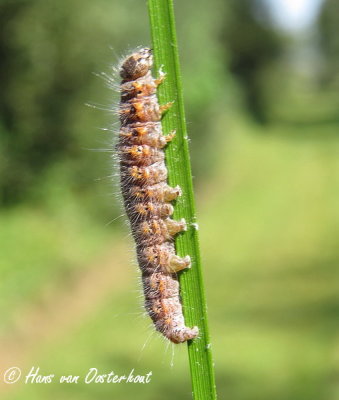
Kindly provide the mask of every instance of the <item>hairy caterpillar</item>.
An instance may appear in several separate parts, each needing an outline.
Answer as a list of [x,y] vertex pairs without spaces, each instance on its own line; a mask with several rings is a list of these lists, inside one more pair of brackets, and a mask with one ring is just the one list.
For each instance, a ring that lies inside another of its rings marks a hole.
[[163,81],[165,74],[161,72],[158,79],[152,78],[151,71],[153,63],[151,49],[141,48],[126,58],[121,64],[119,71],[122,80],[120,86],[121,99],[119,108],[120,130],[117,151],[120,162],[120,179],[122,196],[136,246],[137,259],[141,270],[146,309],[154,324],[156,329],[172,342],[179,343],[195,338],[199,332],[197,327],[190,328],[185,326],[179,294],[179,283],[175,273],[191,266],[189,255],[183,258],[176,255],[173,239],[176,234],[186,229],[185,220],[175,221],[170,217],[174,210],[170,202],[182,194],[179,187],[172,188],[167,183],[167,170],[165,165],[163,148],[176,134],[162,135],[161,118],[162,112],[168,108],[170,104],[159,106],[156,94],[157,86]]

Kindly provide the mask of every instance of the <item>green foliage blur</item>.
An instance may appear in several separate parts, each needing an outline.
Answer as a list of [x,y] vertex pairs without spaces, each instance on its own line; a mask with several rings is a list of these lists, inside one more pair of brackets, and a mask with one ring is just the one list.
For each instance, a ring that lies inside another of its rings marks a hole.
[[[237,400],[335,400],[339,398],[339,275],[338,271],[339,195],[339,76],[338,1],[325,0],[313,29],[293,35],[277,27],[264,0],[200,0],[175,3],[187,117],[196,193],[211,335],[216,367],[219,398]],[[137,46],[150,44],[146,2],[141,1],[33,0],[3,0],[0,5],[0,255],[0,278],[0,395],[3,400],[57,399],[191,399],[186,346],[169,346],[151,329],[149,318],[141,318],[142,304],[131,241],[122,214],[112,153],[117,120],[114,111],[118,96],[96,74],[111,73],[121,57]],[[102,373],[128,374],[133,368],[136,374],[153,373],[151,384],[24,384],[24,380],[8,386],[1,380],[5,369],[18,365],[26,376],[32,366],[40,366],[40,374],[83,375],[94,366]]]

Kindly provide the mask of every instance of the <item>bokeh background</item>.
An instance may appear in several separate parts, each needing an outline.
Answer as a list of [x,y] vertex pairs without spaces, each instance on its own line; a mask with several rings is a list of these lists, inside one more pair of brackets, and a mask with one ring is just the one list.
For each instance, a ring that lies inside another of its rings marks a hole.
[[[220,399],[245,400],[339,400],[339,251],[338,244],[339,222],[339,94],[339,3],[335,0],[189,0],[175,5],[193,168],[210,325]],[[142,301],[133,247],[111,177],[114,172],[110,151],[113,133],[100,129],[110,127],[117,119],[110,111],[118,97],[94,73],[109,72],[120,56],[137,46],[151,43],[145,1],[69,0],[2,0],[0,7],[0,75],[1,79],[0,118],[0,277],[0,395],[3,400],[58,399],[191,399],[186,346],[169,346],[157,335],[153,335],[149,319],[142,316]],[[134,368],[137,374],[154,373],[149,385],[22,384],[6,385],[1,381],[4,369],[18,365],[26,375],[32,366],[39,366],[41,375],[84,375],[93,366],[103,373],[127,374]]]

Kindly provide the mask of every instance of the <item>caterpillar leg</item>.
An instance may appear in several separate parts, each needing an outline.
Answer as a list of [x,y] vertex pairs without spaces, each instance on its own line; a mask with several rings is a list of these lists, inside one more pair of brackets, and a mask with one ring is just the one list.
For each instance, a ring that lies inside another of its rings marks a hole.
[[176,135],[176,130],[174,130],[172,131],[166,135],[164,137],[166,141],[166,144],[172,141]]
[[[159,71],[159,77],[154,80],[155,85],[158,86],[163,82],[166,76],[166,73],[162,72],[162,66]],[[162,114],[172,106],[174,102],[172,101],[160,106],[160,113]]]
[[190,268],[191,266],[191,260],[189,256],[181,257],[178,256],[174,254],[175,255],[172,255],[169,261],[168,272],[177,272],[187,268]]
[[169,235],[173,236],[180,232],[188,230],[187,229],[187,227],[185,219],[181,219],[180,221],[176,221],[169,218],[168,217],[165,221]]
[[174,187],[166,186],[166,188],[164,190],[164,200],[165,202],[169,202],[174,200],[182,194],[181,189],[179,186]]
[[161,66],[159,70],[159,77],[154,80],[155,85],[158,86],[165,80],[166,74],[166,73],[162,71],[162,67],[164,66]]
[[161,105],[160,104],[159,110],[160,108],[160,113],[162,114],[170,108],[174,103],[174,101],[171,101],[165,104]]
[[162,135],[157,138],[157,142],[156,143],[158,147],[162,149],[163,148],[170,142],[172,141],[176,134],[176,130],[174,130],[172,131],[166,135]]

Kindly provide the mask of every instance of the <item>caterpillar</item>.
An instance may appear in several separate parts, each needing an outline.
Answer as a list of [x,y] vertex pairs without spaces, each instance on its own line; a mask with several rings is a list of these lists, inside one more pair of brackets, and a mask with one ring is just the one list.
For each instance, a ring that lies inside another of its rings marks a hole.
[[198,327],[186,328],[180,300],[179,285],[176,273],[191,266],[190,256],[180,257],[175,253],[174,238],[177,233],[186,230],[186,223],[184,219],[177,221],[171,219],[173,208],[171,202],[181,195],[180,187],[170,187],[167,183],[167,169],[165,165],[164,147],[175,137],[175,132],[163,136],[161,122],[162,113],[171,106],[171,103],[160,106],[156,94],[157,88],[166,76],[161,70],[157,79],[153,78],[151,72],[153,61],[152,51],[148,48],[140,48],[121,62],[119,73],[121,78],[120,89],[121,98],[118,112],[120,121],[119,139],[116,148],[120,166],[120,184],[125,210],[130,223],[132,235],[134,239],[138,263],[141,271],[146,310],[154,323],[155,329],[160,332],[173,343],[181,343],[197,337],[199,332]]

